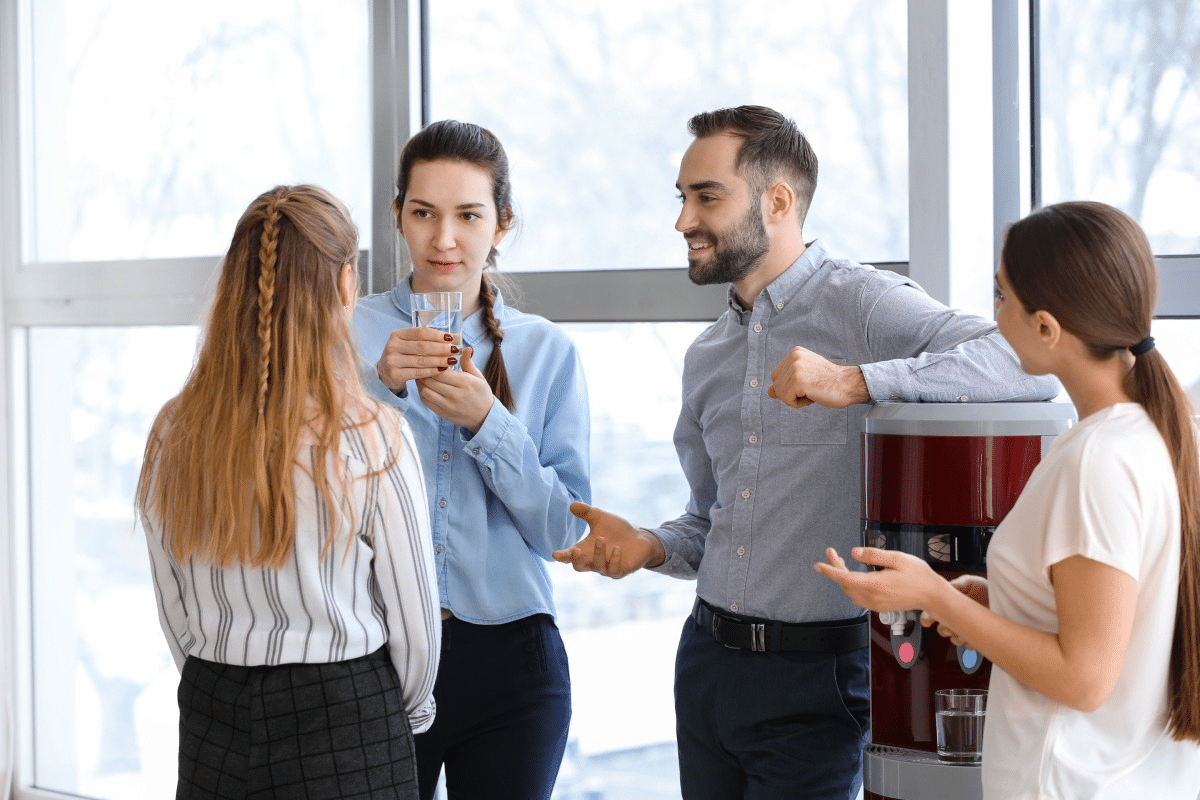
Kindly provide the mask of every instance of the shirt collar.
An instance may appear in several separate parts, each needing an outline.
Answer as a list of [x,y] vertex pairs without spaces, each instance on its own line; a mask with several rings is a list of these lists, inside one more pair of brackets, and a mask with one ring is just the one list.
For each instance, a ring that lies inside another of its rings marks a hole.
[[[778,311],[784,309],[801,288],[829,257],[826,250],[820,240],[814,240],[807,245],[805,250],[801,255],[790,267],[763,290],[759,297],[755,299],[756,304],[762,302],[763,294],[770,304]],[[739,324],[746,325],[753,311],[742,306],[733,285],[729,284],[728,305],[733,312]]]

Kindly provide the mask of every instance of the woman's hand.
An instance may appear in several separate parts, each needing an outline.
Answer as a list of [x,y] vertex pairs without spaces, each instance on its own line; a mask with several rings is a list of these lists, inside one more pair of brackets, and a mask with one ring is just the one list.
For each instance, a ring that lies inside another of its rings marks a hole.
[[376,365],[378,377],[394,393],[400,392],[408,381],[431,377],[456,364],[459,351],[450,335],[435,329],[418,327],[396,329],[392,332]]
[[[963,575],[951,581],[950,585],[966,596],[985,607],[989,606],[988,584],[986,579],[981,576],[971,575]],[[922,626],[928,628],[937,623],[937,633],[944,638],[949,638],[953,644],[961,646],[972,647],[970,643],[961,637],[949,626],[936,620],[927,611],[922,611],[920,622]]]
[[864,564],[882,568],[876,571],[860,572],[850,571],[843,560],[832,547],[826,550],[827,562],[814,564],[817,571],[837,582],[850,599],[862,607],[878,612],[924,609],[946,582],[932,570],[925,561],[909,554],[876,548],[856,547],[850,552],[854,558]]
[[495,398],[485,378],[472,361],[473,348],[467,347],[462,353],[460,370],[447,369],[443,371],[434,371],[433,375],[417,379],[418,392],[424,405],[440,417],[473,433],[477,432],[490,412]]

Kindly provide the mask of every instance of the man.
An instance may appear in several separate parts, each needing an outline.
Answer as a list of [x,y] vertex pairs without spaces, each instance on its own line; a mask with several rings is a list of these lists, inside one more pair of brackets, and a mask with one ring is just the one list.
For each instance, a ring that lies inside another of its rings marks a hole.
[[697,579],[697,602],[681,634],[676,666],[676,715],[682,792],[685,798],[853,798],[861,782],[861,758],[869,727],[868,630],[866,615],[812,568],[830,545],[842,551],[860,543],[860,423],[871,400],[948,401],[1041,400],[1057,393],[1055,381],[1027,376],[991,322],[945,308],[904,277],[831,257],[819,242],[805,244],[802,229],[817,180],[817,159],[796,124],[769,108],[746,106],[696,115],[688,125],[695,138],[683,157],[677,185],[683,205],[676,227],[688,243],[689,278],[698,284],[730,282],[729,310],[693,342],[685,358],[682,407],[675,433],[677,451],[692,492],[685,515],[652,530],[640,530],[612,514],[580,504],[576,511],[592,526],[588,538],[554,556],[578,569],[619,577],[644,567],[675,577]]

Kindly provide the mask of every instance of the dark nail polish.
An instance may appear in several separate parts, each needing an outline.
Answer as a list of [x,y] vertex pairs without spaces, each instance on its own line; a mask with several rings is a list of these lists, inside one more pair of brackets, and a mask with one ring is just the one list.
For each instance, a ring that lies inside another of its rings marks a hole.
[[460,352],[459,348],[456,346],[452,346],[451,351],[452,353],[457,354]]
[[438,371],[445,371],[449,368],[442,366],[444,367],[437,367]]
[[458,360],[455,358],[448,358],[446,362],[450,365],[454,365],[458,363]]
[[445,334],[444,336],[444,340],[448,342],[452,342],[453,340],[453,336],[449,334]]

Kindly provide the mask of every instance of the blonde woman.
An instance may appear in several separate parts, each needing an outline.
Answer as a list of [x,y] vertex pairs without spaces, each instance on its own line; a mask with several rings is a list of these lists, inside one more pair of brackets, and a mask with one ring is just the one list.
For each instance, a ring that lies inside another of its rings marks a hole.
[[291,798],[417,797],[413,734],[432,725],[440,629],[424,479],[410,430],[398,412],[371,399],[361,387],[350,322],[356,299],[357,230],[341,202],[315,186],[279,186],[258,197],[240,218],[222,268],[213,309],[195,367],[180,393],[163,407],[151,430],[137,493],[164,633],[181,674],[178,799],[283,796]]

